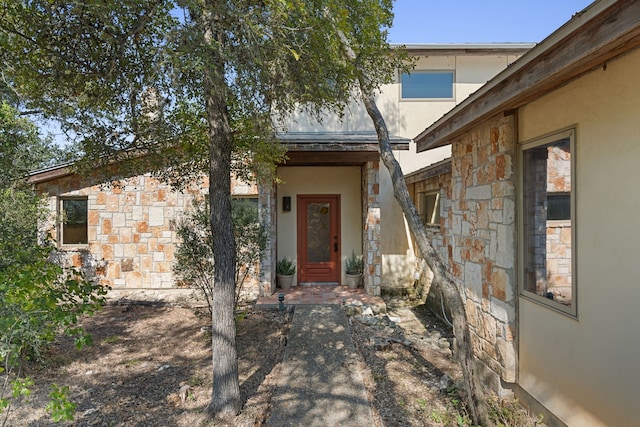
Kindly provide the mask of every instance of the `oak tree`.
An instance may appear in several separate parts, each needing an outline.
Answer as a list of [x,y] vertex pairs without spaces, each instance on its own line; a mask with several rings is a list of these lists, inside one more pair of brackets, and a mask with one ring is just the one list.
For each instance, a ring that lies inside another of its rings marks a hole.
[[[358,74],[367,74],[367,89],[373,90],[391,79],[404,57],[386,43],[386,29],[392,25],[392,0],[89,0],[83,1],[31,0],[1,0],[0,5],[0,65],[5,83],[20,96],[24,106],[60,120],[64,131],[81,144],[84,158],[76,167],[93,173],[102,170],[123,175],[151,170],[178,187],[204,172],[209,175],[210,217],[214,263],[212,307],[213,389],[210,413],[229,417],[241,409],[233,312],[236,254],[231,215],[230,181],[232,172],[242,173],[247,166],[272,165],[283,156],[274,139],[279,122],[291,112],[303,110],[319,119],[328,112],[340,114],[355,92]],[[347,37],[358,55],[356,63],[344,57],[341,38]],[[240,152],[243,161],[234,162]]]

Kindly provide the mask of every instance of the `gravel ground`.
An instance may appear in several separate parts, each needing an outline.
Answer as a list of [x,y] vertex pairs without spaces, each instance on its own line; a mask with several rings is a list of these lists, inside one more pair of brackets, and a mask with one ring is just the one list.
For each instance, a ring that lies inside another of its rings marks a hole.
[[[30,368],[29,374],[35,381],[34,391],[28,401],[14,402],[6,425],[20,427],[64,425],[71,426],[260,426],[267,418],[289,323],[276,311],[246,311],[238,325],[239,368],[243,409],[240,416],[228,423],[208,421],[205,411],[210,398],[211,377],[209,317],[192,309],[173,307],[109,306],[93,318],[83,321],[85,328],[93,335],[94,345],[81,351],[75,350],[69,339],[59,339],[47,356],[43,366]],[[398,308],[386,317],[353,317],[350,322],[353,339],[361,359],[360,364],[378,426],[399,426],[456,425],[465,417],[456,403],[459,399],[452,385],[460,376],[449,350],[451,331],[425,309]],[[72,400],[77,403],[75,423],[53,424],[44,410],[51,382],[69,387]]]

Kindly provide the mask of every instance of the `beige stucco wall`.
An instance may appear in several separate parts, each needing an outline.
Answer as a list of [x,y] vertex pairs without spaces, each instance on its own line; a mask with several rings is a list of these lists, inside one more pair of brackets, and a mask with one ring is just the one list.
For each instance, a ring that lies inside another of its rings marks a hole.
[[[461,55],[457,56],[438,56],[422,57],[416,65],[415,70],[454,70],[454,100],[399,100],[400,88],[399,82],[382,92],[387,98],[393,94],[398,98],[397,104],[398,112],[393,116],[398,118],[393,128],[398,130],[398,135],[413,138],[442,116],[518,58],[510,55]],[[415,145],[412,141],[409,151],[397,153],[398,158],[405,174],[412,172],[450,156],[451,152],[449,146],[439,148],[421,153],[416,153]]]
[[[377,98],[377,104],[384,117],[390,134],[407,138],[413,138],[505,68],[520,56],[510,55],[431,55],[418,58],[414,71],[437,71],[454,70],[454,100],[404,100],[400,99],[401,89],[399,78],[393,83],[383,86]],[[347,108],[345,116],[340,121],[336,115],[327,114],[321,123],[306,115],[298,112],[282,122],[290,131],[307,132],[337,132],[374,131],[373,125],[362,104],[354,102]],[[395,152],[396,157],[401,164],[404,174],[409,173],[450,156],[450,147],[444,147],[417,154],[415,144],[411,142],[409,151]]]
[[[357,254],[362,254],[362,218],[361,195],[361,168],[357,166],[339,167],[285,167],[278,168],[278,176],[281,181],[277,187],[277,259],[287,257],[293,260],[297,259],[297,227],[296,223],[297,215],[296,196],[300,194],[339,194],[341,210],[340,218],[341,226],[341,236],[342,276],[344,281],[344,261],[350,255],[352,250]],[[282,212],[282,199],[285,195],[291,197],[291,212]]]
[[[384,117],[390,133],[397,136],[413,138],[519,57],[510,55],[434,55],[419,58],[414,70],[454,70],[454,100],[400,100],[401,88],[399,80],[383,87],[377,99],[377,103]],[[415,257],[410,240],[410,236],[400,207],[393,194],[391,177],[382,163],[380,169],[380,191],[382,266],[382,288],[410,287],[414,281]],[[331,115],[324,118],[321,124],[302,114],[295,114],[284,122],[289,130],[308,132],[335,132],[374,131],[373,124],[360,103],[352,103],[342,121]],[[409,151],[398,151],[394,153],[405,174],[437,162],[451,155],[451,149],[447,146],[417,154],[415,144],[411,141]]]
[[638,337],[639,320],[637,310],[640,293],[638,282],[637,256],[640,239],[640,171],[638,167],[640,153],[638,117],[640,113],[640,86],[637,81],[640,68],[640,51],[636,51],[609,64],[521,109],[519,113],[519,141],[525,141],[571,126],[576,126],[576,237],[577,319],[556,312],[528,300],[519,298],[519,384],[570,426],[637,426],[640,415],[637,393],[640,382],[640,341]]

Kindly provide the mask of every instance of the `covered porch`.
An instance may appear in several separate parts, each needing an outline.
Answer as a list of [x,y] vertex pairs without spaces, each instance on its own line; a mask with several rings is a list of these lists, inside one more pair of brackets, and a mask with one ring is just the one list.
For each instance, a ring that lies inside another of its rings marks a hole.
[[[379,156],[377,136],[372,132],[312,132],[283,134],[279,138],[287,150],[287,161],[278,167],[278,183],[259,186],[259,204],[261,216],[270,231],[271,238],[261,264],[259,297],[268,297],[280,292],[276,287],[276,262],[284,258],[294,261],[297,267],[294,284],[334,287],[345,283],[345,259],[353,253],[363,257],[363,291],[366,295],[379,296],[381,292],[382,254],[380,239],[381,226]],[[392,145],[395,150],[408,150],[410,141],[405,138],[392,137]]]
[[283,294],[284,298],[283,303],[286,305],[359,305],[372,307],[373,311],[379,313],[386,313],[386,305],[383,299],[379,296],[368,295],[363,288],[351,289],[345,286],[315,285],[303,285],[290,288],[287,290],[276,289],[276,292],[269,296],[263,296],[259,297],[255,305],[256,308],[277,308],[279,304],[279,296]]

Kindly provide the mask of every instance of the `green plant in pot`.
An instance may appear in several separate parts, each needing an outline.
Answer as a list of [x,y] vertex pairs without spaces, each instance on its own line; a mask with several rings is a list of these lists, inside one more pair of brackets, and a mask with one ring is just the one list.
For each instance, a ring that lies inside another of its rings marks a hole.
[[293,277],[296,270],[296,266],[294,262],[285,257],[281,258],[283,259],[278,260],[276,266],[276,270],[277,282],[279,287],[284,290],[290,289],[292,285],[293,281]]
[[363,272],[363,259],[361,255],[356,255],[352,250],[352,254],[347,258],[345,271],[346,273],[346,282],[347,286],[351,289],[359,288]]

